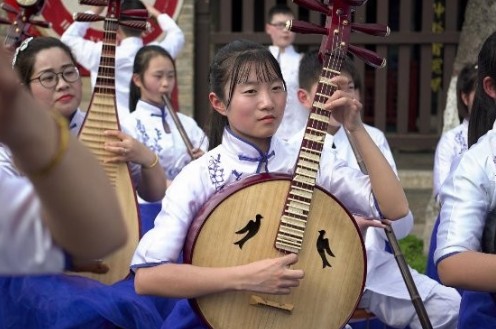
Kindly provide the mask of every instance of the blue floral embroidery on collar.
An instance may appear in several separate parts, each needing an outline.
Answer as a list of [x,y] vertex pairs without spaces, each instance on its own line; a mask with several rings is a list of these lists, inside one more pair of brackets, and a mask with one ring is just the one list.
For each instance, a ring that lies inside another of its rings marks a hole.
[[218,191],[223,187],[225,181],[224,174],[224,168],[221,167],[221,155],[217,153],[217,159],[213,156],[210,158],[208,168],[211,182],[215,186],[215,190]]
[[458,146],[460,146],[460,149],[458,154],[460,154],[467,150],[468,148],[467,142],[465,138],[464,139],[464,135],[463,131],[460,131],[455,134],[455,141]]
[[240,173],[236,170],[232,170],[232,174],[235,176],[235,180],[238,181],[241,179],[242,173]]

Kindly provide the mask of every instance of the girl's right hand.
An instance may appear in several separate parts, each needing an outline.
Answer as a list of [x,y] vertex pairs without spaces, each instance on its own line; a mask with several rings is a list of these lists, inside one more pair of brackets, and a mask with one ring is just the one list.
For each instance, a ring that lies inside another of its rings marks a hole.
[[362,104],[355,98],[355,94],[349,89],[348,80],[342,76],[338,76],[331,79],[332,82],[337,85],[338,89],[329,97],[325,104],[325,109],[330,110],[332,114],[332,118],[342,125],[351,132],[355,131],[357,129],[363,129],[363,124],[361,117]]
[[266,259],[241,266],[241,272],[243,275],[245,281],[242,285],[242,289],[245,290],[256,292],[272,294],[290,294],[290,288],[299,286],[299,282],[304,276],[304,271],[300,269],[290,269],[289,267],[298,261],[298,256],[295,254],[289,254],[278,258]]

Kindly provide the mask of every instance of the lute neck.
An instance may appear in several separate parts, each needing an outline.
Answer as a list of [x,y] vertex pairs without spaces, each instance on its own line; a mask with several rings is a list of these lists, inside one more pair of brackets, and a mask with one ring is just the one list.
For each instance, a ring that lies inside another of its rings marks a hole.
[[306,227],[317,176],[321,156],[329,123],[331,112],[325,109],[325,104],[328,98],[334,93],[337,88],[335,84],[331,82],[332,78],[339,75],[342,61],[340,58],[331,61],[330,57],[324,60],[324,66],[321,72],[318,83],[317,90],[312,106],[296,163],[295,170],[286,201],[280,225],[275,244],[276,248],[282,251],[294,253],[299,253],[302,246],[304,233]]
[[104,25],[105,25],[101,57],[95,88],[95,92],[99,93],[115,95],[115,53],[117,36],[118,18],[106,18]]

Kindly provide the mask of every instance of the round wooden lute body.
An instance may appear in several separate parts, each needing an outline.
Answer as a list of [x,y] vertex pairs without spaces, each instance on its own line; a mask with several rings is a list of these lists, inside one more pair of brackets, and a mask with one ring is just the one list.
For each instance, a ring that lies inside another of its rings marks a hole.
[[[364,284],[366,261],[362,238],[354,220],[345,208],[330,194],[317,187],[314,194],[299,260],[292,268],[304,269],[305,275],[299,287],[292,289],[291,295],[272,295],[249,292],[231,292],[202,297],[191,301],[209,326],[216,329],[240,328],[249,329],[269,328],[274,329],[311,328],[340,328],[347,323],[360,299]],[[287,192],[290,186],[290,176],[262,174],[250,177],[226,189],[214,197],[191,226],[185,251],[186,260],[197,266],[212,267],[225,267],[234,266],[283,255],[274,245]],[[257,214],[262,216],[260,228],[256,234],[245,242],[241,248],[235,243],[243,238],[244,234],[235,234],[251,220],[255,218]],[[326,259],[331,266],[323,267],[323,261],[318,251],[317,244],[320,230],[324,230],[334,257],[326,254]]]

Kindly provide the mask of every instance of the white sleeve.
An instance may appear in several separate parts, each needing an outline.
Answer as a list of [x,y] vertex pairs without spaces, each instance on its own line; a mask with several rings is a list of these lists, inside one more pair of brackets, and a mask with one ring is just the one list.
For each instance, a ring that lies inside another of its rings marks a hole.
[[173,58],[177,58],[185,43],[184,33],[176,23],[168,14],[162,14],[157,17],[157,21],[160,27],[166,34],[165,38],[159,42],[153,42],[153,44],[157,44],[167,50]]
[[162,209],[155,220],[155,226],[144,235],[140,241],[132,259],[131,268],[135,269],[170,262],[176,262],[182,250],[190,225],[199,209],[206,203],[215,190],[209,182],[203,179],[201,173],[207,170],[202,163],[202,159],[198,159],[184,167],[166,191],[166,195],[162,202]]
[[80,64],[88,70],[92,72],[97,72],[99,66],[102,48],[102,42],[96,42],[83,38],[90,26],[90,22],[73,22],[61,36],[61,41],[71,48],[72,52],[79,64]]
[[454,156],[453,152],[454,146],[450,139],[448,134],[444,133],[441,137],[436,148],[434,160],[433,177],[433,193],[435,197],[439,194],[442,185],[448,176],[450,169]]
[[441,206],[440,219],[437,237],[437,248],[434,255],[434,259],[436,263],[452,254],[471,250],[480,251],[480,243],[487,213],[494,204],[495,192],[494,170],[491,157],[481,153],[479,149],[471,149],[464,154],[459,164],[443,185],[440,191]]
[[376,206],[376,202],[372,192],[369,176],[363,174],[358,170],[348,166],[346,162],[338,158],[335,152],[325,152],[320,162],[320,168],[317,180],[318,185],[324,188],[334,195],[352,214],[358,214],[370,218],[379,218],[380,214]]
[[10,176],[20,176],[19,172],[18,171],[13,162],[13,160],[12,155],[9,149],[4,145],[0,144],[0,167],[2,171],[3,171]]
[[42,208],[39,200],[30,182],[25,177],[9,177],[0,171],[0,206],[2,210],[2,215],[0,221],[0,274],[36,274],[61,272],[64,268],[65,259],[62,250],[54,244],[48,229],[44,224],[42,218]]

